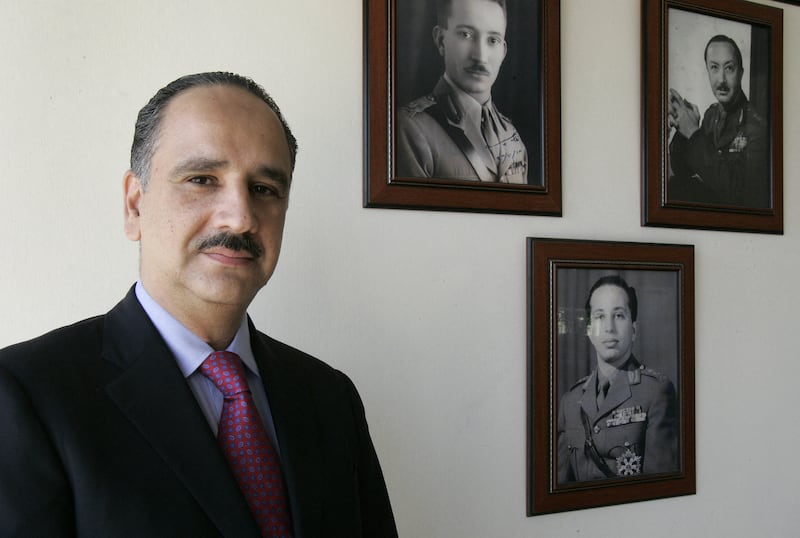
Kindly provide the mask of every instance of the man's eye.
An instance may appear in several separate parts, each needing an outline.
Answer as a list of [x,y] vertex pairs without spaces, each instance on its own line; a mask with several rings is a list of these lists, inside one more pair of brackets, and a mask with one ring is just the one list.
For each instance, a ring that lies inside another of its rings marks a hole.
[[273,196],[277,194],[273,188],[267,185],[261,184],[256,184],[251,187],[252,191],[257,195],[262,196]]
[[463,30],[458,33],[459,37],[463,38],[464,39],[472,39],[473,35],[473,33],[469,31]]
[[502,44],[502,40],[496,37],[493,37],[489,38],[489,43],[494,46],[497,46]]
[[196,177],[191,177],[189,180],[190,182],[195,184],[204,185],[210,184],[212,181],[211,177],[205,176],[194,176]]

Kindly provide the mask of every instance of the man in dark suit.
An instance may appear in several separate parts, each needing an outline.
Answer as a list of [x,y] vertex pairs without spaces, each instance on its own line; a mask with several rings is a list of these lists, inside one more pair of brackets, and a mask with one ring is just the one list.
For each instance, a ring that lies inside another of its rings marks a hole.
[[637,326],[638,304],[635,289],[618,276],[606,276],[597,280],[591,289],[586,304],[588,324],[587,334],[596,351],[597,368],[589,375],[577,381],[561,399],[558,418],[558,484],[678,471],[678,437],[675,389],[671,381],[664,375],[640,364],[632,352]]
[[245,310],[270,277],[277,263],[297,146],[289,127],[272,99],[250,79],[227,73],[207,73],[180,78],[159,91],[138,114],[130,167],[124,178],[126,236],[140,243],[140,280],[117,306],[107,313],[0,351],[0,536],[132,536],[193,536],[393,537],[397,535],[383,476],[367,428],[363,405],[352,382],[341,372],[256,330]]

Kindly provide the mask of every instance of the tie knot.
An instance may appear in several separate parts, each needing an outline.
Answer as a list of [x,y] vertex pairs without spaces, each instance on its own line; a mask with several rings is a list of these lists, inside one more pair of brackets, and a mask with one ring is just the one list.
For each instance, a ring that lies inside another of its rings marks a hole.
[[602,393],[603,396],[606,396],[609,390],[610,386],[610,380],[606,379],[605,379],[603,380],[602,380],[599,386],[599,393]]
[[210,354],[204,361],[201,366],[201,371],[204,376],[211,380],[222,393],[225,398],[228,398],[245,391],[249,391],[242,362],[237,354],[225,351],[219,351]]

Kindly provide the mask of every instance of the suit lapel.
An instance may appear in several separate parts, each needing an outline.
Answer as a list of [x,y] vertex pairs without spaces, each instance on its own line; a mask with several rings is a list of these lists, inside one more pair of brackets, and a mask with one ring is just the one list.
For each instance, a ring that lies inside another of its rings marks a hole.
[[265,386],[280,448],[282,468],[287,488],[296,538],[322,536],[322,496],[320,479],[324,474],[322,448],[315,414],[311,412],[308,404],[312,399],[308,386],[297,369],[288,367],[286,362],[292,358],[283,356],[275,345],[267,338],[256,331],[251,323],[251,345]]
[[124,370],[106,386],[106,392],[123,413],[168,465],[224,536],[258,536],[259,532],[225,459],[191,391],[177,366],[176,362],[131,290],[124,300],[106,316],[104,343],[104,358],[114,363]]

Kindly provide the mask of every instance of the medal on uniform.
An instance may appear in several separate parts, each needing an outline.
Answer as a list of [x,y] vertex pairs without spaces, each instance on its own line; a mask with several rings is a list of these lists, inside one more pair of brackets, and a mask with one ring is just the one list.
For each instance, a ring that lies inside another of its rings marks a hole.
[[625,452],[620,456],[616,458],[617,470],[618,476],[634,476],[642,473],[642,457],[638,455],[629,448],[627,448]]
[[606,426],[610,428],[611,427],[619,426],[637,422],[645,422],[647,418],[647,413],[642,410],[641,406],[634,406],[632,407],[622,408],[614,411],[610,418],[606,420]]
[[728,151],[731,153],[740,153],[744,150],[748,143],[747,137],[740,131],[730,144]]

